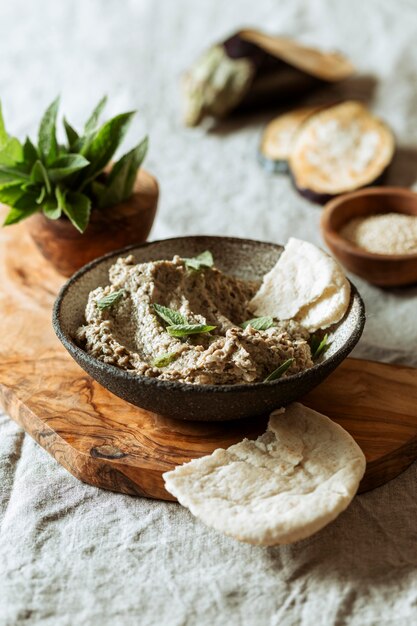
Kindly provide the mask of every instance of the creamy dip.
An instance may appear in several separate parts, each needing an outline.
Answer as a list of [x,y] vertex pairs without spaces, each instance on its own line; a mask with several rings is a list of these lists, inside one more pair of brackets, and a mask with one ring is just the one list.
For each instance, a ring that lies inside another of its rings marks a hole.
[[[136,264],[133,257],[119,258],[109,271],[110,285],[93,290],[89,295],[85,313],[86,323],[76,331],[76,340],[88,353],[102,361],[116,366],[131,373],[168,380],[202,384],[228,384],[261,382],[288,359],[294,359],[285,375],[296,373],[312,366],[308,331],[295,321],[277,322],[266,330],[256,330],[250,325],[243,329],[240,325],[253,317],[248,308],[248,303],[259,287],[258,283],[241,280],[210,266],[196,271],[188,268],[183,259],[176,255],[171,262],[166,260]],[[212,331],[185,337],[174,337],[166,330],[167,324],[156,312],[153,304],[158,304],[179,312],[191,324],[204,324],[216,327]],[[110,306],[101,309],[98,304],[102,299],[121,290],[120,297]]]

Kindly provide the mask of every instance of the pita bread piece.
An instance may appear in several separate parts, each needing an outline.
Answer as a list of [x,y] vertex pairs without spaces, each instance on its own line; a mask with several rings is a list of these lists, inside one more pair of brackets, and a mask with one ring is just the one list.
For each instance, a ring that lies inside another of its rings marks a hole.
[[275,266],[264,277],[262,285],[249,304],[249,308],[257,316],[270,316],[279,320],[295,319],[304,325],[310,332],[327,327],[339,321],[345,314],[350,302],[350,284],[346,277],[342,268],[335,260],[319,248],[310,243],[294,238],[290,238]]
[[285,410],[281,409],[271,414],[267,431],[254,441],[246,439],[226,449],[217,449],[212,454],[185,464],[163,475],[167,490],[205,524],[238,540],[256,545],[271,545],[292,543],[312,535],[337,517],[350,503],[356,492],[366,466],[365,457],[353,438],[340,426],[328,418],[298,403],[294,403]]

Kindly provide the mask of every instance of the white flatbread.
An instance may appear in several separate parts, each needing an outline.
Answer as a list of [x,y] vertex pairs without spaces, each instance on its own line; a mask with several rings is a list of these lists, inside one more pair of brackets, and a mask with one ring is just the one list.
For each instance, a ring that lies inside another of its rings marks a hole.
[[194,460],[163,475],[166,489],[205,524],[238,540],[257,545],[270,545],[291,543],[312,535],[337,517],[350,503],[356,492],[366,466],[365,458],[360,448],[346,431],[330,419],[298,403],[294,403],[285,410],[281,409],[271,414],[267,431],[256,440],[245,440],[226,449],[217,449],[209,456]]
[[[297,315],[302,311],[301,317],[308,318],[311,331],[326,327],[340,320],[348,308],[350,297],[350,286],[342,268],[336,261],[322,250],[310,243],[291,237],[276,264],[264,277],[262,285],[249,304],[249,308],[257,316],[271,316],[279,320],[298,319]],[[319,302],[322,297],[324,301],[309,314],[308,307]],[[324,293],[332,297],[330,301],[323,297]]]

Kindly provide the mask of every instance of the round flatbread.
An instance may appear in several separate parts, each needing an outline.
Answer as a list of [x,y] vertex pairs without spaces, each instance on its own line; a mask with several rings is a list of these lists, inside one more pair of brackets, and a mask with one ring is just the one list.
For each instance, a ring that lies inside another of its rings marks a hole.
[[191,461],[163,475],[167,490],[205,524],[238,540],[257,545],[270,545],[291,543],[312,535],[337,517],[350,503],[356,492],[366,466],[365,458],[360,448],[346,431],[330,419],[298,403],[294,403],[285,410],[281,409],[271,414],[267,431],[254,441],[246,439],[226,449],[215,450],[211,455]]
[[300,321],[304,318],[309,321],[306,328],[312,332],[318,329],[327,327],[339,321],[344,316],[350,301],[350,285],[340,265],[331,257],[322,250],[310,243],[292,237],[288,242],[276,265],[265,275],[261,286],[249,304],[249,308],[257,316],[270,316],[279,320],[296,319]]

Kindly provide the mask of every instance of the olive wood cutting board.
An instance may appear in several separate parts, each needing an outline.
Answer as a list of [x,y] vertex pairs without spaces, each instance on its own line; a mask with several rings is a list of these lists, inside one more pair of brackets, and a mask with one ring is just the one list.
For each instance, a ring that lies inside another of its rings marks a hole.
[[[246,437],[255,437],[265,430],[267,417],[230,423],[179,422],[139,409],[113,395],[89,377],[69,356],[56,337],[51,326],[51,309],[58,290],[64,281],[40,255],[22,225],[0,230],[0,313],[2,325],[0,344],[0,398],[8,414],[65,468],[80,480],[105,489],[136,495],[171,500],[175,499],[164,490],[162,473],[193,458],[212,452],[216,447],[226,447]],[[351,433],[363,450],[367,459],[367,468],[360,490],[365,491],[387,482],[406,468],[417,456],[417,369],[353,359],[347,359],[331,376],[302,401],[329,416]]]

